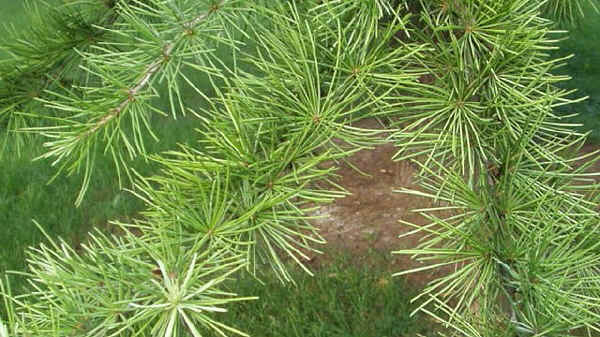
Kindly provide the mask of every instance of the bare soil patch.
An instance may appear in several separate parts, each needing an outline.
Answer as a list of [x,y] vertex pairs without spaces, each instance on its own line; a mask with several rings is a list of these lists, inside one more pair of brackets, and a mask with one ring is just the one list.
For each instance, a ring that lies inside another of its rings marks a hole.
[[[327,245],[332,248],[347,251],[358,258],[366,254],[370,250],[375,250],[389,255],[391,261],[390,270],[397,272],[423,265],[407,255],[392,255],[390,251],[415,247],[425,234],[421,233],[398,239],[398,236],[416,228],[400,223],[398,219],[421,226],[430,222],[413,209],[434,207],[432,200],[428,198],[396,192],[403,188],[423,191],[416,183],[417,165],[407,160],[395,161],[391,159],[397,151],[393,143],[378,146],[371,150],[361,150],[349,158],[348,162],[367,175],[362,175],[346,163],[340,163],[336,172],[340,177],[336,182],[349,191],[351,195],[321,207],[315,214],[323,217],[312,222],[320,229],[320,233],[327,241]],[[418,287],[423,287],[430,281],[442,275],[443,271],[436,270],[406,275],[407,281]],[[360,123],[361,127],[374,129],[380,127],[375,120],[365,120]],[[328,260],[328,255],[314,257],[312,264],[320,265]]]
[[[391,263],[390,269],[396,272],[422,266],[421,262],[417,261],[406,255],[392,255],[391,251],[416,247],[426,233],[420,233],[399,239],[398,236],[414,229],[413,227],[400,223],[399,219],[421,226],[431,223],[413,209],[435,207],[433,201],[428,198],[395,192],[403,188],[423,191],[416,183],[417,166],[408,160],[394,161],[390,158],[397,152],[393,144],[385,144],[370,150],[361,150],[347,160],[368,176],[362,175],[347,164],[341,163],[337,172],[340,178],[337,182],[353,194],[320,208],[315,214],[324,218],[312,221],[320,230],[321,235],[326,239],[328,247],[349,251],[356,257],[364,256],[369,250],[374,249],[390,256]],[[435,270],[406,275],[407,281],[419,288],[424,287],[428,282],[441,276],[449,270]],[[319,265],[328,262],[328,255],[317,255],[310,264]],[[578,155],[592,152],[600,148],[598,145],[584,145]],[[373,119],[360,122],[362,127],[375,128],[380,127]],[[600,160],[590,167],[587,172],[600,172]],[[589,159],[578,161],[577,166],[581,164]],[[596,182],[600,182],[600,177],[595,177]]]

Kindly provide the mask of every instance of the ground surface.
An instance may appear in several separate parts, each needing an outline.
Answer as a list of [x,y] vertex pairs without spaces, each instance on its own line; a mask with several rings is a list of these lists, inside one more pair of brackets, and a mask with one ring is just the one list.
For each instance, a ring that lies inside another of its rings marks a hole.
[[[407,161],[394,162],[391,158],[396,151],[393,145],[387,144],[371,150],[364,150],[357,153],[350,159],[351,163],[369,176],[362,176],[345,163],[337,172],[341,177],[339,184],[353,194],[322,207],[315,215],[323,215],[322,219],[315,220],[328,244],[339,249],[352,251],[356,255],[366,254],[368,250],[375,249],[384,253],[399,249],[417,246],[419,237],[415,235],[398,240],[397,236],[413,229],[398,222],[399,218],[412,223],[422,225],[427,223],[426,219],[410,210],[426,207],[432,203],[423,197],[394,192],[403,187],[416,190],[414,175],[416,171],[415,166]],[[417,262],[404,255],[393,255],[391,267],[399,271],[416,266]],[[409,275],[409,280],[416,285],[421,286],[433,277],[432,273],[422,274]],[[327,259],[327,256],[315,258]]]
[[[320,232],[328,242],[328,246],[351,252],[356,256],[366,255],[372,248],[390,257],[392,271],[399,272],[422,264],[406,255],[392,255],[391,251],[416,247],[424,234],[411,235],[398,240],[398,236],[415,228],[399,223],[398,219],[419,225],[424,225],[430,222],[412,209],[434,207],[431,199],[408,194],[395,192],[403,188],[423,191],[416,183],[417,166],[407,160],[395,161],[391,159],[397,151],[392,144],[386,144],[371,150],[363,150],[353,155],[349,161],[359,169],[371,176],[365,176],[358,173],[347,164],[342,164],[337,172],[340,176],[338,183],[353,194],[322,207],[315,214],[324,217],[313,222],[320,228]],[[409,274],[406,280],[418,288],[422,288],[430,281],[440,276],[440,270]],[[586,144],[579,152],[580,156],[600,149],[599,145]],[[330,257],[317,255],[311,263],[319,265],[327,261]],[[587,172],[600,172],[600,161],[593,165]],[[378,126],[373,120],[364,122],[363,127],[374,128]],[[584,162],[580,160],[578,165]]]

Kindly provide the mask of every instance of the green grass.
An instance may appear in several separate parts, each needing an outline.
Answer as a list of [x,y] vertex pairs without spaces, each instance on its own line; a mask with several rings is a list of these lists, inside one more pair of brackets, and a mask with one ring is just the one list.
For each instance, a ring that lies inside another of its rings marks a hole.
[[560,85],[565,88],[579,90],[574,97],[590,96],[587,100],[583,102],[562,107],[559,112],[563,114],[580,113],[575,118],[568,118],[567,122],[584,124],[578,130],[582,132],[592,131],[588,139],[588,143],[600,144],[600,15],[594,12],[588,4],[587,16],[581,21],[580,27],[572,28],[568,34],[569,38],[560,44],[561,49],[553,55],[564,56],[571,54],[575,54],[559,73],[571,75],[572,79]]
[[[14,25],[16,28],[25,27],[28,22],[27,17],[24,12],[25,0],[0,0],[0,31],[4,32],[5,26],[10,26]],[[4,51],[0,50],[0,58],[7,56]]]
[[[109,220],[119,219],[124,220],[133,216],[143,208],[143,203],[128,192],[119,189],[111,158],[99,156],[93,180],[82,205],[76,209],[74,202],[81,183],[81,177],[60,175],[52,184],[46,184],[57,173],[47,160],[31,161],[42,152],[42,140],[36,138],[28,144],[23,156],[19,159],[7,152],[0,160],[0,217],[0,238],[5,238],[0,249],[0,272],[25,269],[25,248],[38,244],[44,237],[32,221],[34,219],[53,237],[61,236],[71,243],[76,244],[85,238],[87,232],[96,226],[105,226]],[[190,126],[197,124],[196,120],[184,119],[176,121],[168,120],[157,116],[157,134],[162,138],[159,144],[148,140],[150,152],[154,153],[174,147],[176,143],[195,139],[195,133]],[[139,160],[136,166],[140,171],[149,173],[155,171],[156,167]],[[14,286],[16,291],[20,289],[22,279],[18,277]],[[166,121],[158,121],[159,117]]]
[[2,0],[0,3],[2,10],[0,13],[0,23],[5,24],[14,24],[18,26],[24,24],[26,20],[26,17],[23,12],[24,1]]
[[359,258],[342,253],[330,252],[334,257],[332,262],[318,270],[313,278],[297,268],[292,271],[298,286],[281,284],[274,276],[268,276],[263,279],[265,286],[258,286],[254,279],[247,277],[230,284],[230,290],[244,296],[258,296],[260,300],[240,302],[228,307],[229,312],[221,317],[214,316],[224,323],[240,329],[252,336],[269,337],[283,336],[288,337],[383,337],[435,336],[430,319],[422,315],[408,316],[415,306],[409,300],[417,293],[399,277],[392,278],[389,270],[390,262],[386,256],[373,252]]

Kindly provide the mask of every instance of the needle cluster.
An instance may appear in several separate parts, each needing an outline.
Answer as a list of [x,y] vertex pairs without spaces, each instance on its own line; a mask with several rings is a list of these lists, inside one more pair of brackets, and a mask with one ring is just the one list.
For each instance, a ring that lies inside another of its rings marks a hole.
[[[432,221],[426,227],[398,221],[428,235],[418,247],[393,252],[415,256],[428,264],[396,275],[439,269],[451,270],[429,284],[418,297],[418,309],[445,323],[454,336],[565,336],[577,328],[590,334],[600,331],[600,247],[597,206],[599,186],[586,170],[600,155],[574,156],[586,138],[552,112],[555,107],[574,102],[570,92],[555,85],[568,78],[553,73],[565,61],[548,56],[560,36],[556,23],[574,22],[583,2],[515,0],[418,1],[356,0],[271,1],[126,0],[106,1],[74,0],[52,9],[52,33],[37,26],[16,42],[3,45],[12,56],[0,66],[10,69],[0,80],[0,117],[7,129],[46,138],[44,155],[62,173],[84,176],[76,205],[85,197],[98,155],[114,158],[116,180],[146,203],[146,210],[130,223],[113,222],[123,234],[108,236],[97,230],[80,252],[53,239],[29,252],[30,293],[12,296],[7,282],[0,282],[7,316],[0,326],[0,336],[203,336],[207,333],[247,335],[242,330],[218,322],[230,303],[257,298],[221,291],[220,283],[245,271],[258,279],[266,271],[275,273],[282,282],[294,282],[287,269],[289,261],[312,273],[305,265],[325,241],[311,220],[317,208],[349,193],[335,182],[337,165],[355,152],[389,141],[397,146],[396,160],[411,159],[420,166],[420,189],[398,191],[433,198],[439,206],[416,210]],[[149,153],[146,142],[159,140],[153,131],[157,115],[200,120],[196,139],[164,153]],[[138,157],[159,164],[161,172],[145,177],[130,165]],[[374,130],[356,127],[357,120],[376,117],[387,128]],[[204,107],[191,106],[183,96],[184,87],[206,102]],[[201,89],[200,81],[210,83],[210,92]],[[25,86],[24,78],[33,78],[34,85]],[[582,165],[575,163],[593,157]]]

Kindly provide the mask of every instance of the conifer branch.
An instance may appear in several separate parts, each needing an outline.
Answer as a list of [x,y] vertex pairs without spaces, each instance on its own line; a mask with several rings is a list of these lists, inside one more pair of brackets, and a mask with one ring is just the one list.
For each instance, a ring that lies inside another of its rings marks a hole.
[[[135,85],[127,90],[128,97],[121,102],[118,106],[110,110],[110,113],[105,116],[101,119],[90,129],[79,135],[78,138],[83,138],[95,132],[107,124],[112,120],[120,115],[122,111],[126,108],[129,103],[134,101],[137,94],[149,83],[152,78],[160,69],[161,64],[162,64],[169,59],[174,48],[174,47],[179,41],[187,36],[188,32],[184,30],[179,39],[164,46],[162,55],[160,56],[147,67],[143,74],[141,74],[140,79]],[[219,4],[215,5],[208,11],[198,16],[183,26],[187,29],[194,29],[195,26],[207,18],[225,4],[226,0],[222,0]]]
[[[201,327],[247,335],[214,319],[210,313],[227,311],[221,305],[252,299],[221,291],[218,285],[243,268],[259,276],[266,264],[284,282],[293,281],[283,258],[289,258],[310,274],[304,263],[323,241],[309,212],[348,193],[333,180],[336,167],[322,168],[322,163],[337,161],[380,142],[380,131],[362,129],[351,123],[366,117],[385,117],[397,128],[389,130],[403,158],[418,158],[420,190],[402,189],[398,192],[429,198],[438,204],[417,211],[432,222],[425,226],[399,221],[416,229],[402,237],[422,232],[427,236],[418,246],[393,252],[436,263],[398,272],[397,276],[449,266],[447,274],[433,281],[414,299],[424,299],[415,310],[427,313],[465,337],[492,337],[519,334],[536,335],[567,335],[576,327],[589,334],[600,331],[600,239],[598,205],[600,198],[579,192],[599,192],[600,184],[576,185],[600,174],[584,172],[599,156],[576,168],[571,163],[585,158],[563,153],[586,139],[567,124],[557,122],[552,107],[573,102],[554,84],[565,79],[552,73],[560,62],[543,53],[556,41],[548,37],[550,21],[539,16],[544,3],[531,0],[418,1],[418,7],[389,1],[333,0],[320,2],[269,0],[264,7],[251,1],[251,11],[227,12],[206,31],[208,36],[233,47],[238,42],[228,29],[225,37],[210,34],[229,25],[242,35],[256,38],[239,69],[219,87],[208,77],[216,93],[208,108],[193,112],[203,124],[197,141],[160,155],[149,156],[162,170],[148,178],[136,172],[133,193],[147,204],[144,213],[130,223],[113,222],[125,233],[117,238],[97,231],[81,252],[46,235],[48,243],[32,250],[27,274],[36,292],[14,297],[0,281],[0,290],[9,319],[0,323],[0,334],[20,336],[129,335],[199,335]],[[70,115],[54,127],[36,129],[51,138],[45,158],[54,156],[71,172],[85,166],[84,184],[77,201],[82,198],[94,165],[92,152],[97,141],[104,141],[118,162],[126,165],[121,146],[132,155],[145,153],[140,125],[149,126],[146,112],[154,111],[147,98],[156,91],[152,81],[162,73],[169,81],[169,95],[182,93],[175,80],[181,76],[199,96],[204,94],[180,68],[182,63],[210,75],[218,69],[213,60],[194,57],[207,51],[203,40],[187,46],[183,40],[227,2],[223,0],[198,16],[196,1],[175,1],[190,8],[171,8],[174,2],[145,0],[138,7],[122,4],[124,24],[113,26],[115,51],[100,45],[84,54],[93,66],[88,71],[108,85],[89,88],[88,96],[56,94],[55,100],[40,100]],[[131,117],[134,142],[128,140],[119,117]],[[101,139],[92,136],[116,119],[120,123]],[[557,15],[573,15],[568,7],[558,7]],[[179,45],[181,59],[171,62]],[[114,91],[125,86],[127,98]],[[237,25],[248,22],[247,34]]]
[[126,107],[129,103],[134,101],[137,94],[148,84],[152,77],[160,68],[165,59],[168,59],[173,49],[174,43],[165,44],[163,56],[156,60],[148,66],[146,71],[142,75],[141,79],[137,84],[127,91],[128,97],[124,100],[115,108],[111,109],[110,113],[106,115],[101,119],[90,129],[79,135],[78,138],[83,138],[95,132],[104,126],[109,122],[120,115],[120,114]]

